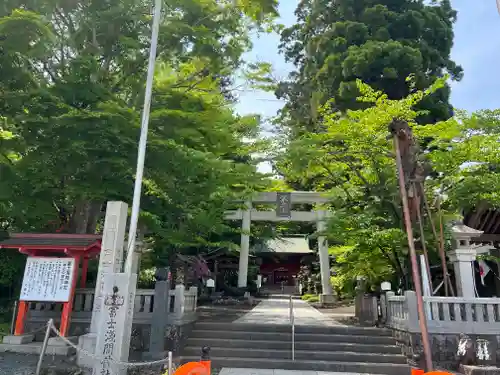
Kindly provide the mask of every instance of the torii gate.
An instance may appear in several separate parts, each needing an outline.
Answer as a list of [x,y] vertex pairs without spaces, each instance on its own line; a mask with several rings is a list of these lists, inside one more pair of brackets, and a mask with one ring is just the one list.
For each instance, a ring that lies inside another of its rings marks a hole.
[[[314,204],[318,205],[325,204],[330,200],[322,194],[318,192],[298,191],[284,193],[276,192],[264,192],[256,194],[251,200],[244,202],[246,209],[227,211],[225,217],[228,220],[242,220],[242,228],[239,263],[238,283],[238,287],[244,288],[247,287],[248,264],[251,221],[287,221],[310,222],[316,223],[318,234],[318,247],[322,288],[323,293],[320,297],[320,302],[325,303],[333,302],[334,298],[330,281],[330,269],[328,249],[328,242],[324,232],[326,229],[326,221],[329,212],[324,209],[315,209],[311,211],[298,211],[292,210],[292,205],[297,204]],[[268,204],[271,203],[276,204],[276,211],[259,211],[252,208],[252,204]]]

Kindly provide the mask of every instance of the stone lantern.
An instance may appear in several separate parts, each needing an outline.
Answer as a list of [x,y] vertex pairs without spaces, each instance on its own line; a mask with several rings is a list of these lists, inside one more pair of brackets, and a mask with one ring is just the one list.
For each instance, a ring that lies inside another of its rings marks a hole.
[[453,225],[451,229],[453,242],[453,250],[449,251],[447,255],[454,266],[457,291],[457,295],[468,298],[475,298],[474,277],[473,263],[476,259],[477,255],[488,253],[494,247],[489,245],[478,245],[471,242],[478,237],[484,232],[469,227],[461,223]]

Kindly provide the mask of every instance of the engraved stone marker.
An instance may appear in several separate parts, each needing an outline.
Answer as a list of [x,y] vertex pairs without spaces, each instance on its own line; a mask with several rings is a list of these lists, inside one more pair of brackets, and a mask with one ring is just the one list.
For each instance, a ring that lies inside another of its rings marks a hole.
[[95,361],[93,369],[93,375],[127,375],[127,367],[116,363],[116,361],[127,362],[129,353],[133,316],[134,298],[137,279],[137,274],[115,273],[117,274],[104,274],[103,279],[104,288],[101,303],[101,310],[102,314],[98,328],[95,355],[101,359]]

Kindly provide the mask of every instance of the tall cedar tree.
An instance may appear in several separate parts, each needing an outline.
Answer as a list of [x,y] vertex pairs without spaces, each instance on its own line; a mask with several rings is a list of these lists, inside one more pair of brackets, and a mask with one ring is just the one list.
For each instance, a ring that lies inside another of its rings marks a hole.
[[[301,0],[296,10],[297,24],[283,31],[281,49],[287,60],[294,63],[296,68],[287,81],[280,84],[276,94],[287,101],[283,114],[283,121],[292,139],[306,132],[316,132],[321,130],[318,108],[332,98],[334,110],[358,109],[367,104],[355,102],[359,93],[355,79],[360,79],[375,89],[385,92],[390,99],[401,99],[416,89],[426,88],[439,77],[449,74],[453,80],[461,80],[463,69],[450,59],[450,53],[453,43],[453,26],[457,13],[452,8],[449,0],[433,1],[429,4],[421,0]],[[453,109],[449,102],[450,86],[446,86],[419,104],[420,108],[429,111],[418,118],[418,123],[433,123],[451,118]],[[415,77],[410,81],[406,79],[411,75]]]

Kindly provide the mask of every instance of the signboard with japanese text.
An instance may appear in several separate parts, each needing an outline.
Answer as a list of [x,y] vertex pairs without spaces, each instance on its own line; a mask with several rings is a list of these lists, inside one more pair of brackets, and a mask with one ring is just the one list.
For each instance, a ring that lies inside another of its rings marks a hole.
[[277,217],[287,217],[287,218],[291,217],[291,210],[292,206],[291,201],[291,193],[277,193],[277,200],[276,202],[277,206],[276,211]]
[[45,257],[28,257],[26,264],[21,292],[20,300],[24,301],[55,302],[68,302],[70,297],[73,274],[73,270],[75,266],[75,260],[71,258]]

